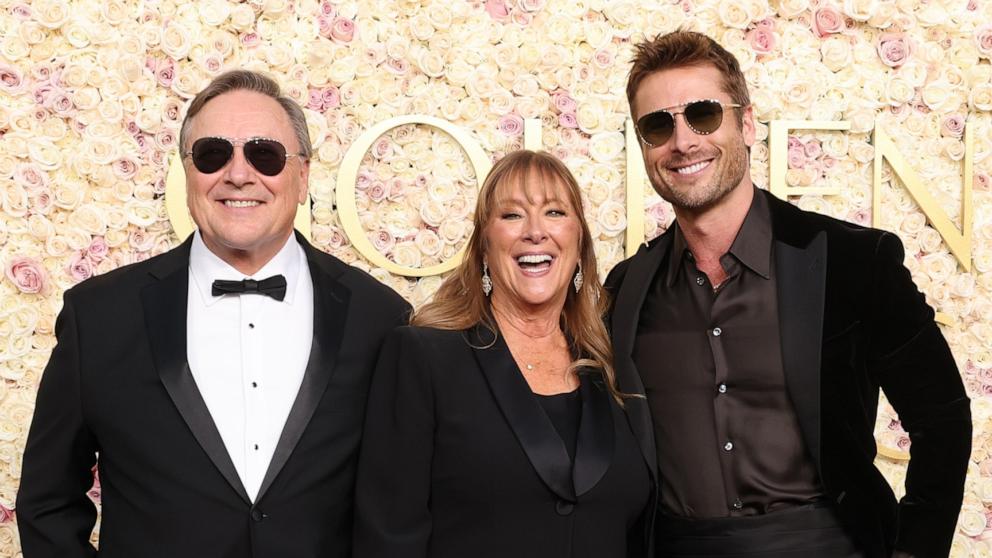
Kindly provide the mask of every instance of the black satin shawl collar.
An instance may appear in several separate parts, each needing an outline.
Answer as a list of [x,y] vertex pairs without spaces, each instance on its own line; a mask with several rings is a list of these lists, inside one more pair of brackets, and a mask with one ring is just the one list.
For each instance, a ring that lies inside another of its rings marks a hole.
[[500,410],[540,478],[560,498],[573,502],[593,488],[606,473],[614,455],[614,426],[610,395],[596,374],[580,374],[580,388],[582,407],[574,467],[569,458],[566,447],[517,366],[503,338],[480,326],[467,332],[468,339]]

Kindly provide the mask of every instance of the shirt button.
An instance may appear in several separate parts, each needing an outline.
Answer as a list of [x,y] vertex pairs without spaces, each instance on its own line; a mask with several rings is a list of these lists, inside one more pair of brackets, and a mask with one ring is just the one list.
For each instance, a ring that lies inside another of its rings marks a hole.
[[734,447],[732,442],[729,441],[725,443],[723,447],[725,451],[731,451],[733,448]]
[[705,279],[701,276],[696,278],[696,284],[700,286],[704,285],[705,283]]
[[249,323],[248,326],[250,329],[254,329],[255,327],[254,323]]
[[565,500],[558,500],[556,503],[556,511],[559,515],[563,516],[567,516],[573,513],[574,508],[574,504]]
[[743,506],[743,504],[739,497],[732,503],[733,510],[741,510]]
[[255,450],[259,450],[259,446],[258,444],[254,444],[254,448]]
[[719,327],[717,327],[712,330],[712,335],[716,337],[719,337],[722,333],[722,329]]
[[725,383],[721,383],[718,387],[718,392],[722,394],[727,392],[727,387]]

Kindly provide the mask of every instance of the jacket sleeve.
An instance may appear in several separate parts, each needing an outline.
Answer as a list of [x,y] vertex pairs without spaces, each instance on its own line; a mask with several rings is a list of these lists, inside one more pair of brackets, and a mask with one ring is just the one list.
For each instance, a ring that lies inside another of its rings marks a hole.
[[906,480],[906,492],[899,505],[899,522],[895,547],[912,555],[934,557],[948,555],[962,501],[964,484],[970,453],[972,428],[969,401],[950,350],[934,320],[934,313],[916,287],[903,263],[903,248],[897,237],[886,232],[880,238],[876,247],[872,289],[873,305],[870,328],[869,366],[898,415],[911,440],[910,459]]
[[21,480],[16,503],[16,515],[24,558],[73,558],[96,557],[96,550],[89,541],[97,514],[95,506],[86,494],[93,484],[92,469],[96,462],[97,444],[84,421],[81,395],[80,354],[77,319],[71,293],[67,293],[64,306],[56,323],[57,344],[45,369],[38,392],[34,414],[24,453]]
[[372,381],[357,476],[354,547],[353,558],[421,558],[427,556],[432,527],[430,507],[431,470],[435,424],[434,413],[434,398],[428,362],[431,356],[423,351],[413,328],[403,327],[394,331],[385,344]]

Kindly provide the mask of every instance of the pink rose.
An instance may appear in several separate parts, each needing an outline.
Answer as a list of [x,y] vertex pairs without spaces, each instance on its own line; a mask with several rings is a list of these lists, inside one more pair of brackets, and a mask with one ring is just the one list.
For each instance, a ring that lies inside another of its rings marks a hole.
[[335,86],[330,86],[322,91],[322,98],[323,108],[326,110],[335,108],[340,105],[340,96],[338,88]]
[[812,139],[805,143],[803,147],[806,158],[814,159],[818,158],[822,153],[821,143],[817,139]]
[[947,137],[959,138],[963,136],[965,125],[965,120],[964,116],[958,113],[954,113],[945,117],[941,126],[941,134]]
[[32,12],[30,6],[25,4],[20,4],[13,6],[10,10],[12,15],[18,19],[22,21],[26,21],[32,19]]
[[966,9],[969,11],[975,11],[978,9],[979,5],[977,0],[969,0],[968,5],[967,3]]
[[326,16],[333,17],[336,15],[336,8],[334,4],[326,0],[320,4],[320,12],[322,16]]
[[395,239],[387,230],[380,230],[375,232],[371,240],[377,251],[381,253],[385,253],[391,250],[395,244]]
[[841,12],[832,5],[827,4],[819,7],[815,10],[812,24],[812,28],[814,32],[818,37],[822,38],[834,33],[837,33],[844,29],[844,18]]
[[355,24],[351,19],[342,17],[336,17],[333,22],[330,35],[333,40],[346,43],[351,41],[353,39],[355,31]]
[[329,246],[333,249],[338,249],[342,248],[347,245],[347,239],[345,235],[336,227],[331,227],[331,236],[329,242]]
[[86,251],[87,251],[88,257],[95,262],[99,262],[106,258],[109,252],[109,248],[104,237],[101,236],[97,236],[92,239],[90,244]]
[[389,179],[387,185],[388,189],[387,196],[387,200],[396,201],[403,198],[406,190],[406,186],[402,178],[394,177]]
[[94,481],[92,486],[90,490],[87,494],[95,503],[99,503],[101,498],[101,484],[99,478],[98,470],[95,465],[92,470]]
[[574,99],[564,92],[560,92],[552,94],[552,99],[556,109],[562,113],[569,113],[574,114],[577,108],[577,104]]
[[245,32],[240,36],[240,40],[243,45],[248,48],[253,48],[259,46],[261,43],[261,38],[256,32],[252,31],[250,32]]
[[871,226],[871,212],[867,209],[859,209],[850,212],[846,221],[863,226]]
[[0,64],[0,89],[9,93],[19,93],[22,88],[23,78],[22,74],[18,68],[4,64]]
[[426,174],[420,173],[415,177],[414,182],[415,187],[420,188],[425,188],[428,184],[428,178]]
[[12,522],[14,518],[14,510],[7,507],[0,503],[0,524]]
[[409,63],[405,59],[399,58],[395,58],[389,57],[384,66],[390,72],[397,75],[402,75],[406,74],[409,68]]
[[559,124],[562,128],[573,129],[578,127],[577,119],[574,113],[563,113],[559,115],[558,120]]
[[93,276],[93,269],[92,264],[88,258],[86,251],[81,250],[74,253],[66,265],[66,271],[76,284]]
[[392,141],[387,137],[380,137],[373,145],[371,149],[371,154],[377,159],[381,159],[389,155],[393,152],[393,148]]
[[138,170],[138,163],[127,157],[116,160],[112,165],[112,170],[115,176],[123,180],[129,180],[134,177]]
[[48,278],[45,268],[37,261],[32,258],[23,256],[17,256],[8,262],[5,271],[6,276],[22,293],[31,294],[45,293],[48,289]]
[[356,178],[355,186],[357,191],[366,191],[374,179],[374,176],[368,171],[363,169],[358,174]]
[[788,167],[794,169],[804,168],[806,164],[806,157],[802,146],[793,146],[788,149]]
[[379,203],[386,199],[389,194],[389,188],[387,184],[381,180],[374,180],[369,186],[366,191],[368,198],[375,203]]
[[318,28],[318,32],[322,37],[330,38],[335,18],[335,15],[326,16],[328,15],[319,15],[317,18]]
[[992,191],[992,177],[982,172],[977,172],[974,176],[974,180],[973,184],[975,191],[982,191],[987,192]]
[[505,22],[509,16],[509,9],[504,0],[486,0],[484,8],[491,18],[498,22]]
[[987,24],[976,29],[975,34],[976,45],[981,54],[987,57],[992,57],[992,25]]
[[747,33],[746,38],[754,52],[760,55],[770,53],[775,49],[776,43],[776,37],[770,27],[765,27],[759,26]]
[[516,114],[511,113],[501,117],[498,122],[498,130],[505,135],[512,137],[520,136],[523,132],[523,118]]
[[524,27],[528,26],[532,23],[534,15],[533,13],[522,11],[513,11],[510,15],[511,21],[515,24],[519,26]]
[[320,111],[323,107],[323,100],[322,95],[320,90],[311,88],[309,91],[307,103],[305,108],[316,111]]
[[912,52],[912,45],[906,37],[900,33],[890,33],[882,35],[879,39],[877,49],[879,56],[884,64],[890,67],[899,67],[907,61]]
[[613,65],[615,60],[614,55],[610,51],[603,49],[596,51],[593,59],[594,63],[601,69],[608,69]]

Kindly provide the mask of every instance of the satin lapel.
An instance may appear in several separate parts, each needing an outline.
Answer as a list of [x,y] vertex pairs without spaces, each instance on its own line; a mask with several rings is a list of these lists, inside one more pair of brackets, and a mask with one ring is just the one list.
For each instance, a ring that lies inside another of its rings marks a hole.
[[[575,489],[573,483],[571,462],[564,444],[547,415],[543,410],[518,368],[503,339],[500,335],[494,344],[486,348],[474,348],[474,353],[498,405],[532,465],[545,484],[558,496],[569,501],[575,501]],[[478,327],[470,337],[472,347],[487,347],[486,339],[492,339],[492,335]]]
[[614,456],[614,431],[613,416],[609,394],[598,377],[582,374],[580,389],[582,408],[573,473],[576,496],[580,497],[594,487],[608,470]]
[[141,295],[147,330],[153,357],[162,383],[196,440],[222,475],[243,500],[250,505],[250,500],[213,420],[199,391],[188,365],[186,352],[189,240],[179,248],[164,256],[150,273],[158,280],[142,289]]
[[826,259],[827,239],[825,233],[820,232],[805,248],[799,248],[780,242],[775,242],[776,277],[778,288],[778,308],[782,346],[782,355],[788,393],[797,414],[806,443],[818,468],[820,467],[820,435],[821,351],[826,275]]
[[322,398],[333,375],[349,309],[350,291],[333,277],[328,269],[323,268],[317,258],[316,250],[300,238],[306,254],[313,283],[314,301],[314,332],[308,364],[298,393],[283,429],[255,501],[260,501],[295,449]]
[[[668,233],[657,240],[655,245],[638,253],[632,260],[617,294],[612,317],[611,330],[614,343],[617,382],[622,393],[643,395],[645,391],[642,381],[633,361],[632,355],[641,308],[656,272],[670,247],[672,234]],[[628,398],[625,403],[627,416],[653,477],[657,479],[657,458],[653,427],[647,401],[641,398]]]

